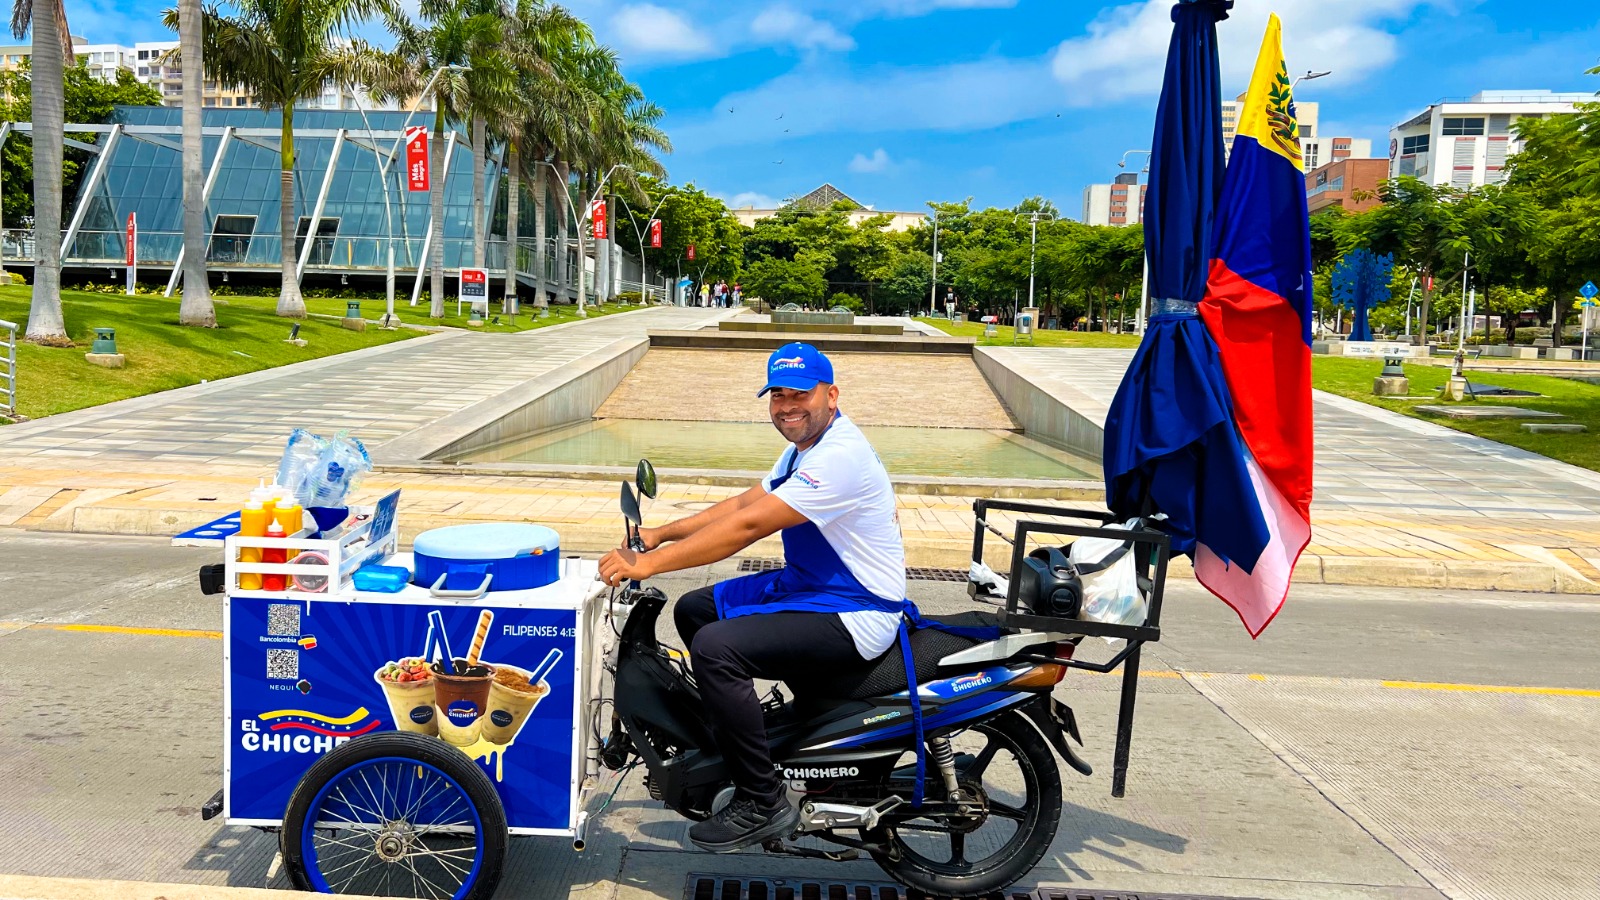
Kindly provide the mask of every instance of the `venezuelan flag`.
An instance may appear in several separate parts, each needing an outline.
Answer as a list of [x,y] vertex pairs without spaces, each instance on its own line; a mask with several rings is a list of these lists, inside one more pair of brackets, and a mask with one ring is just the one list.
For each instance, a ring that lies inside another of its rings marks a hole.
[[1309,542],[1313,452],[1310,359],[1312,281],[1309,224],[1297,120],[1281,42],[1281,22],[1271,15],[1241,115],[1218,204],[1207,289],[1198,311],[1217,347],[1231,397],[1235,424],[1247,450],[1246,464],[1259,510],[1238,510],[1243,519],[1263,518],[1267,525],[1266,541],[1255,556],[1229,559],[1202,543],[1196,548],[1195,567],[1198,580],[1237,612],[1252,635],[1258,635],[1282,607],[1296,562]]

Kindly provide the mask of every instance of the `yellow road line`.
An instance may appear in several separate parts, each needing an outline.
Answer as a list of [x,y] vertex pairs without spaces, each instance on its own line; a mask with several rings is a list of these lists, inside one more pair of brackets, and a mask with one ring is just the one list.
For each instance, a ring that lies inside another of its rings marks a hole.
[[0,622],[0,630],[18,630],[25,629],[96,633],[127,634],[135,635],[216,639],[220,640],[223,636],[221,631],[178,629],[150,628],[127,626],[89,624]]
[[1600,690],[1571,688],[1481,685],[1468,684],[1397,681],[1382,681],[1382,686],[1388,688],[1453,692],[1467,692],[1585,697],[1600,698]]

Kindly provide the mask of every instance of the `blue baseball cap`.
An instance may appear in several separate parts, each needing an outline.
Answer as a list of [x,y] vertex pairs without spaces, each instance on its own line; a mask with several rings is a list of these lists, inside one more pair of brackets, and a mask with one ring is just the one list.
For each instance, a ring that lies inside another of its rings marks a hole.
[[819,383],[833,383],[834,374],[831,362],[819,350],[808,344],[796,342],[782,346],[769,356],[767,384],[758,394],[758,398],[775,389],[782,388],[809,391]]

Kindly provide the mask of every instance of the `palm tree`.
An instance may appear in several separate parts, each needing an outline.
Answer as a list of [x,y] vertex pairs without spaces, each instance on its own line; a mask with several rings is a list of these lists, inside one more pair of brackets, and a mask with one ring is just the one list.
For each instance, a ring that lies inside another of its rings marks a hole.
[[[508,9],[498,0],[423,0],[420,6],[420,24],[394,9],[387,16],[390,30],[397,36],[392,58],[403,60],[410,73],[398,82],[423,82],[434,72],[452,65],[461,69],[443,72],[435,83],[433,94],[435,117],[430,205],[430,316],[444,316],[444,133],[450,122],[469,123],[474,161],[474,260],[481,260],[482,204],[482,172],[488,117],[496,110],[511,106],[515,93],[515,72],[503,46]],[[395,94],[393,85],[384,85],[383,94]]]
[[64,325],[60,293],[61,255],[61,218],[63,199],[64,66],[74,57],[62,0],[50,0],[42,15],[35,17],[33,0],[15,0],[12,19],[12,33],[20,40],[32,26],[31,90],[33,127],[35,232],[36,252],[29,318],[25,333],[27,341],[48,346],[72,346]]
[[203,51],[202,47],[203,11],[201,0],[179,0],[180,61],[183,74],[182,143],[183,223],[183,287],[179,312],[179,324],[185,326],[216,327],[216,317],[207,279],[206,222],[204,196],[202,113]]
[[576,97],[571,86],[573,52],[594,42],[588,27],[564,8],[537,0],[521,0],[512,19],[506,44],[518,74],[517,94],[520,100],[501,113],[495,126],[508,145],[508,169],[506,309],[509,313],[517,288],[521,179],[532,177],[536,224],[536,248],[534,256],[536,307],[547,306],[544,255],[547,206],[545,177],[549,158],[556,143],[565,143],[571,128]]
[[[310,4],[295,0],[238,0],[236,15],[221,15],[214,7],[204,12],[201,38],[206,74],[230,89],[247,91],[257,97],[264,108],[277,108],[281,115],[280,226],[282,287],[276,312],[281,316],[303,318],[306,314],[296,272],[293,109],[300,102],[320,94],[327,80],[348,81],[372,52],[364,44],[344,38],[351,27],[369,18],[392,11],[391,0],[327,0]],[[168,9],[163,17],[168,28],[179,28],[178,10]]]

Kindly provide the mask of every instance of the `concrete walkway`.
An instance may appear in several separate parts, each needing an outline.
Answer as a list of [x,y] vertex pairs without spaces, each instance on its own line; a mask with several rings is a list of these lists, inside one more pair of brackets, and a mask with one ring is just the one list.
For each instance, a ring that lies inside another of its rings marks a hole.
[[295,426],[326,435],[346,429],[371,447],[505,391],[625,338],[642,338],[648,329],[701,327],[733,313],[729,310],[656,307],[514,334],[479,334],[457,330],[54,416],[0,429],[0,452],[5,458],[270,463],[281,456],[286,436]]

